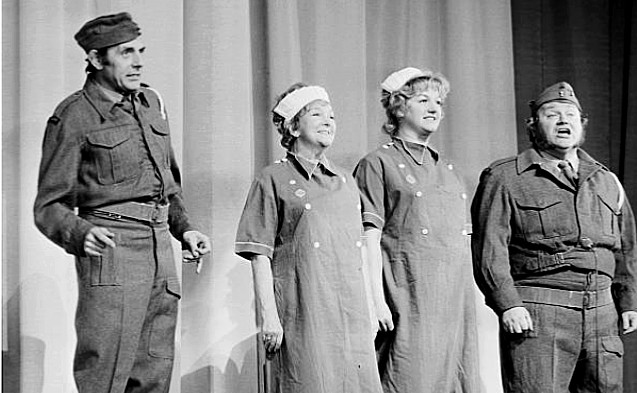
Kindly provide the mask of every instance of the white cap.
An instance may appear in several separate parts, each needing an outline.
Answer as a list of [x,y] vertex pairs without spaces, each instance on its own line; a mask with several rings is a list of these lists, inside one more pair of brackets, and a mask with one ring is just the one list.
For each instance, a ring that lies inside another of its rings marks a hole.
[[311,102],[319,99],[330,103],[329,97],[325,89],[319,86],[306,86],[292,92],[285,96],[274,109],[273,111],[283,117],[287,121],[291,119],[304,107]]
[[407,67],[393,73],[388,76],[381,84],[382,89],[392,93],[397,91],[408,82],[413,79],[427,75],[422,70],[412,67]]

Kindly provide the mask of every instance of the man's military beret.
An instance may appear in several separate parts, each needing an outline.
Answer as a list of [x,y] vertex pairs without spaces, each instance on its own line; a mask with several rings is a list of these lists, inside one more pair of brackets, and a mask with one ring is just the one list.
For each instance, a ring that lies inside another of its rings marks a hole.
[[531,109],[532,116],[535,115],[540,107],[548,102],[557,101],[565,102],[573,104],[577,107],[580,112],[582,112],[581,106],[570,84],[566,82],[559,82],[548,87],[539,95],[537,99],[529,102]]
[[134,40],[141,35],[139,27],[132,19],[130,14],[126,12],[122,12],[117,14],[107,15],[98,17],[85,23],[78,32],[74,36],[79,45],[88,53],[91,50],[105,48]]

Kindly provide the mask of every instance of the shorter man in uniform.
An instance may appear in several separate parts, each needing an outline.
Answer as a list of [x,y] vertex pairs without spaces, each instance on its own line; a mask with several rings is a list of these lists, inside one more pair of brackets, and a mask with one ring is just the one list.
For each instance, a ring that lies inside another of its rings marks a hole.
[[531,105],[531,115],[526,124],[533,147],[513,157],[497,161],[484,171],[472,207],[474,232],[472,239],[475,278],[489,305],[501,319],[501,359],[505,392],[537,393],[558,392],[622,392],[622,361],[623,349],[619,329],[626,335],[637,328],[637,253],[634,215],[617,177],[580,148],[583,141],[587,120],[571,86],[564,81],[547,87]]
[[37,194],[34,211],[36,225],[48,238],[75,256],[79,287],[76,317],[77,345],[74,363],[74,377],[80,393],[168,392],[174,355],[174,338],[180,288],[174,261],[170,233],[181,242],[185,253],[194,260],[210,252],[210,240],[191,225],[183,203],[179,172],[171,146],[168,122],[162,99],[156,91],[141,84],[144,48],[138,26],[126,12],[99,17],[86,23],[74,37],[87,54],[87,79],[83,88],[63,101],[49,119],[44,138]]

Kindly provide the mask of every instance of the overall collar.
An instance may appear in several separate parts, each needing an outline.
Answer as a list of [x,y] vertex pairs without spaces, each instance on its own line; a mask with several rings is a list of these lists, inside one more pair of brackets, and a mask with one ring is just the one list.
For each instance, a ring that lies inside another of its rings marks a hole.
[[403,139],[395,135],[393,138],[396,145],[402,146],[403,150],[419,165],[422,165],[432,159],[436,164],[439,158],[439,153],[435,149],[431,148],[428,144],[409,141]]
[[310,180],[313,174],[318,170],[322,169],[325,174],[332,176],[341,176],[334,168],[328,160],[324,154],[318,161],[312,161],[305,158],[291,151],[287,151],[287,156],[289,160],[296,164],[296,165],[307,179]]

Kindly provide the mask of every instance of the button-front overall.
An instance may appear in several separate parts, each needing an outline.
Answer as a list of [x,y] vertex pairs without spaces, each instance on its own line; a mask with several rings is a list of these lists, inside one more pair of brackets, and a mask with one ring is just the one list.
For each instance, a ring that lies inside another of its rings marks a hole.
[[381,393],[362,273],[359,194],[353,179],[343,171],[325,162],[313,168],[304,160],[289,154],[288,158],[265,169],[252,185],[238,229],[235,251],[248,260],[256,253],[271,258],[276,303],[284,332],[283,345],[272,362],[273,391],[288,393]]

